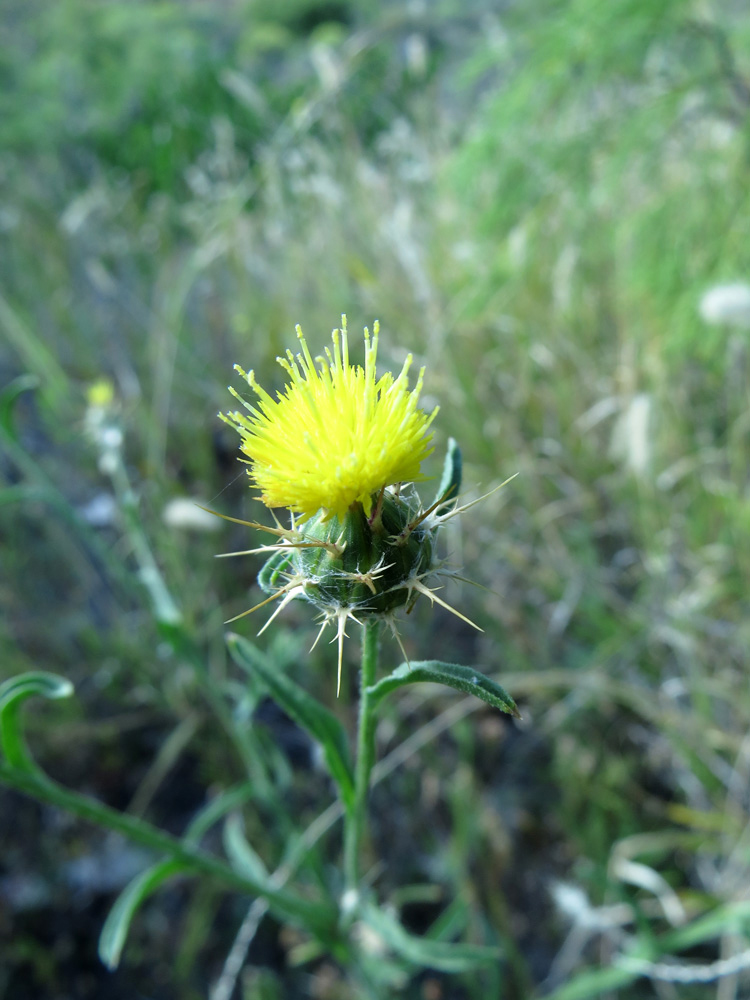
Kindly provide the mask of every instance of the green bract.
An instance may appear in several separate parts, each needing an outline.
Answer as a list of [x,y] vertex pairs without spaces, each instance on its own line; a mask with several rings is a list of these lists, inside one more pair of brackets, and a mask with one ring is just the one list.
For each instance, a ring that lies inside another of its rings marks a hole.
[[259,576],[259,583],[266,593],[273,594],[290,581],[297,581],[299,589],[295,595],[312,603],[329,616],[347,608],[354,618],[385,615],[401,607],[411,608],[419,593],[416,585],[433,567],[437,526],[426,526],[417,496],[384,490],[369,519],[360,503],[353,504],[343,517],[325,518],[322,512],[304,524],[304,537],[311,545],[290,547],[289,551],[277,551],[268,560]]

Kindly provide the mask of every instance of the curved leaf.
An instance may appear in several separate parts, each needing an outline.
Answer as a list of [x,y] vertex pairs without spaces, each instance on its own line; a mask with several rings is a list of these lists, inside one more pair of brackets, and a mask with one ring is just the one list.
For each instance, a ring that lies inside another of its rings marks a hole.
[[394,672],[367,689],[374,703],[378,702],[389,693],[403,685],[424,682],[439,683],[477,697],[504,712],[520,718],[517,707],[512,697],[498,684],[477,670],[465,666],[433,660],[402,663]]
[[224,846],[232,867],[243,875],[252,879],[264,886],[269,880],[269,874],[262,860],[247,840],[240,817],[236,812],[228,817],[224,827]]
[[188,870],[188,866],[179,860],[172,859],[152,865],[130,882],[118,897],[111,909],[100,934],[98,949],[100,958],[104,965],[111,970],[117,969],[133,916],[142,903],[168,879],[181,872]]
[[72,694],[74,689],[72,683],[64,677],[48,672],[36,671],[25,673],[9,679],[0,685],[0,746],[9,764],[20,770],[33,771],[36,767],[25,746],[19,712],[23,703],[27,698],[37,695],[53,700],[68,697]]
[[272,554],[263,565],[257,577],[258,583],[264,593],[270,596],[275,595],[287,582],[284,572],[290,564],[292,559],[292,552],[278,551]]
[[434,503],[440,505],[435,509],[438,516],[447,512],[453,505],[457,499],[460,490],[462,478],[462,457],[460,449],[455,439],[449,437],[447,451],[441,480]]
[[260,676],[272,697],[289,716],[321,745],[328,769],[338,786],[346,809],[350,808],[353,801],[354,785],[346,733],[343,726],[333,714],[281,671],[259,650],[246,640],[235,634],[231,633],[226,636],[231,655],[242,668]]
[[182,838],[184,843],[196,846],[211,827],[227,813],[238,808],[248,800],[252,793],[252,786],[249,781],[220,793],[193,817]]
[[456,943],[449,943],[415,936],[408,932],[393,915],[373,905],[365,905],[361,912],[362,921],[369,927],[397,954],[408,961],[418,966],[451,973],[458,973],[471,971],[481,966],[494,964],[500,960],[500,949],[490,946]]

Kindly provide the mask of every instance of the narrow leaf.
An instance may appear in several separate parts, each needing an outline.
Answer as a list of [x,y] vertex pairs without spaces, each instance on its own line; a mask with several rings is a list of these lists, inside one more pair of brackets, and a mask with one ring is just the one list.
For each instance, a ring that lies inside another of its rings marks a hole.
[[9,764],[20,770],[31,771],[37,769],[26,748],[19,716],[19,711],[24,701],[28,698],[37,695],[53,700],[68,697],[73,693],[74,688],[70,681],[58,675],[46,672],[38,671],[25,673],[9,679],[0,685],[0,746]]
[[188,865],[178,860],[172,859],[152,865],[130,882],[118,897],[109,913],[100,935],[98,949],[100,958],[104,965],[111,970],[117,969],[132,919],[142,903],[168,879],[183,871],[188,870]]
[[611,991],[623,987],[639,978],[639,973],[615,966],[611,966],[594,970],[587,970],[575,976],[563,986],[548,995],[548,1000],[596,1000]]
[[277,551],[272,554],[264,564],[258,575],[258,583],[262,590],[269,596],[275,595],[287,582],[284,572],[290,564],[292,557],[291,552]]
[[35,695],[39,695],[52,700],[68,697],[72,694],[74,689],[72,684],[66,677],[43,671],[34,671],[15,676],[0,684],[0,713],[12,702]]
[[201,840],[211,827],[227,813],[238,808],[248,800],[252,793],[252,785],[248,781],[221,793],[200,810],[192,819],[183,837],[184,842],[192,846],[198,846]]
[[436,509],[436,514],[440,515],[447,512],[452,506],[456,500],[460,490],[462,478],[462,457],[460,449],[455,439],[449,438],[442,477],[434,503],[441,503]]
[[477,670],[465,666],[434,660],[428,660],[402,664],[392,673],[367,690],[375,704],[385,696],[403,685],[424,682],[439,683],[477,697],[504,712],[520,718],[520,714],[512,697],[498,684]]
[[269,881],[268,872],[262,860],[247,840],[239,814],[233,813],[228,817],[224,827],[224,846],[231,865],[241,874],[264,885]]
[[459,973],[473,970],[483,965],[490,965],[500,961],[500,952],[496,947],[458,943],[448,943],[415,936],[408,932],[397,919],[385,911],[373,905],[366,905],[362,911],[362,920],[368,926],[397,954],[411,963],[423,967],[451,973]]
[[0,490],[0,506],[8,505],[18,503],[28,503],[40,501],[51,500],[46,492],[38,487],[22,483],[8,486]]
[[34,375],[26,374],[17,377],[0,391],[0,425],[11,439],[17,442],[18,438],[14,424],[14,417],[15,405],[22,394],[38,387],[41,381]]
[[273,698],[292,719],[321,745],[328,769],[339,787],[343,802],[348,810],[353,802],[354,786],[346,733],[343,726],[334,715],[274,665],[267,656],[242,637],[230,632],[226,639],[231,655],[242,668],[255,675],[259,675]]
[[425,937],[435,941],[448,941],[464,932],[469,922],[469,909],[465,900],[457,897],[435,920],[425,933]]
[[39,383],[44,387],[44,393],[58,412],[66,408],[69,395],[69,379],[53,351],[47,347],[41,337],[36,334],[34,329],[24,321],[16,310],[4,296],[0,295],[0,328],[5,334],[5,339],[17,353],[23,364],[33,371],[39,378]]

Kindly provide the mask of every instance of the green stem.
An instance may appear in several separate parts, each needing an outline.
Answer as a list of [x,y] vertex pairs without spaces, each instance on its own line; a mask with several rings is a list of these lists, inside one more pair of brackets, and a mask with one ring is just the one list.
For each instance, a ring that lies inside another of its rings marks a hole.
[[324,934],[333,926],[335,915],[333,908],[323,903],[307,900],[292,893],[269,885],[265,885],[238,873],[225,862],[186,842],[178,839],[138,817],[120,812],[90,797],[71,791],[49,778],[32,763],[30,770],[17,768],[0,761],[0,782],[52,805],[64,809],[85,820],[91,821],[120,833],[140,844],[182,862],[186,870],[212,877],[233,890],[265,898],[274,910],[295,922],[314,927]]
[[354,804],[345,817],[344,844],[344,857],[346,886],[348,890],[356,893],[360,880],[359,861],[362,841],[367,824],[367,804],[371,772],[374,764],[375,755],[374,736],[376,719],[370,689],[375,683],[377,671],[380,622],[371,619],[365,622],[363,639],[355,780]]

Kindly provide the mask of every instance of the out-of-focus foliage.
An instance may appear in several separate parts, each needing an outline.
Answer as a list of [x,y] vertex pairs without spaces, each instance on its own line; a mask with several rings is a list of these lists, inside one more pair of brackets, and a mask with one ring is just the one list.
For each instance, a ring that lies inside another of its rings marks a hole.
[[156,190],[181,194],[185,171],[203,151],[214,119],[231,116],[236,146],[253,161],[257,144],[271,135],[282,119],[301,114],[316,82],[339,92],[339,107],[364,139],[375,135],[403,108],[415,83],[389,56],[387,44],[367,44],[355,55],[360,73],[357,88],[342,87],[333,47],[344,44],[357,11],[349,4],[268,4],[248,1],[222,5],[143,0],[125,4],[62,0],[55,4],[12,2],[7,15],[9,44],[4,46],[0,71],[0,143],[28,159],[51,157],[79,181],[101,171],[128,172],[144,196]]
[[[649,5],[625,0],[595,7],[573,3],[513,7],[474,73],[490,72],[499,92],[487,100],[471,135],[454,158],[448,183],[462,194],[455,209],[456,227],[466,238],[465,261],[457,262],[456,286],[465,290],[464,315],[488,323],[497,379],[479,399],[475,415],[496,409],[499,435],[487,435],[487,456],[504,463],[534,442],[555,474],[538,482],[543,494],[528,497],[532,519],[547,500],[600,519],[602,537],[582,531],[579,517],[555,518],[575,555],[573,563],[585,567],[586,548],[610,578],[590,573],[578,600],[592,602],[586,630],[610,634],[619,598],[626,597],[625,611],[661,635],[670,622],[682,636],[702,627],[687,608],[709,602],[712,614],[741,628],[745,561],[737,549],[750,517],[745,469],[748,357],[745,333],[728,324],[706,325],[697,305],[709,286],[749,273],[750,259],[744,233],[748,212],[747,158],[750,103],[749,23],[738,7],[713,21],[688,3]],[[603,549],[612,547],[620,568],[602,564]],[[595,612],[609,592],[612,616]],[[715,638],[706,619],[706,655]],[[675,573],[684,599],[677,601]]]

